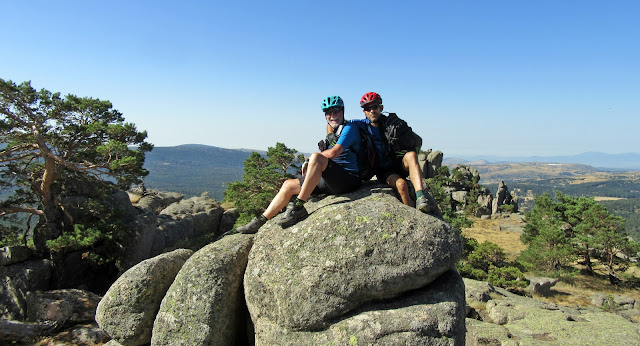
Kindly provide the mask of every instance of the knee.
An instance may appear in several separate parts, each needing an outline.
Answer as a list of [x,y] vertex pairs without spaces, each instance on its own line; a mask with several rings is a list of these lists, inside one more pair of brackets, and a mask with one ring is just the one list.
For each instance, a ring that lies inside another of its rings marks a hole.
[[408,185],[405,179],[398,179],[395,184],[398,191],[400,193],[408,192]]
[[404,154],[404,160],[415,161],[417,162],[417,153],[414,151],[410,151]]
[[290,194],[295,194],[295,192],[300,186],[300,181],[297,179],[287,179],[283,184],[280,190]]
[[317,162],[319,163],[327,160],[327,158],[319,153],[318,152],[314,152],[309,158],[309,162]]

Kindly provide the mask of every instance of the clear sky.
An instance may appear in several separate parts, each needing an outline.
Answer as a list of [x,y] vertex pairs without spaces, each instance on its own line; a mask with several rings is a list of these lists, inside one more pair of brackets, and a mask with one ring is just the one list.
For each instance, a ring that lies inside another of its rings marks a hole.
[[639,152],[640,104],[640,1],[548,0],[524,1],[177,1],[22,1],[1,1],[0,78],[18,83],[29,80],[35,88],[108,100],[141,130],[149,131],[148,141],[158,146],[201,144],[230,148],[265,149],[279,141],[302,152],[317,151],[316,143],[324,136],[325,120],[319,104],[326,95],[341,95],[345,101],[347,118],[363,118],[358,99],[367,91],[377,91],[382,97],[387,111],[397,112],[423,139],[423,149],[443,150],[445,157],[475,155],[532,156],[570,155],[590,151],[612,153]]

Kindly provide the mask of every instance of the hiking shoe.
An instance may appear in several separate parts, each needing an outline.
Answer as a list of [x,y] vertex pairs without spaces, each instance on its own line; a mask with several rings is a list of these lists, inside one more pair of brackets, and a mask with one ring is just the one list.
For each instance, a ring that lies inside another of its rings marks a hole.
[[240,233],[247,234],[252,234],[257,233],[257,232],[261,226],[265,224],[266,221],[261,220],[256,217],[254,217],[250,222],[243,226],[237,228],[236,231]]
[[305,218],[309,214],[304,206],[305,205],[300,205],[296,206],[294,202],[289,202],[289,203],[282,217],[277,223],[283,227],[287,227],[295,224],[299,221]]
[[416,209],[417,209],[424,213],[429,213],[430,209],[430,207],[426,197],[422,196],[416,200]]

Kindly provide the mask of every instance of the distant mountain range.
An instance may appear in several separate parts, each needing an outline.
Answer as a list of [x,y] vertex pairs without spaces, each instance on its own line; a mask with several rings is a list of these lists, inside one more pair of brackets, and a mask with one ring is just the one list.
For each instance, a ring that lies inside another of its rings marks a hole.
[[587,152],[585,153],[568,156],[540,156],[518,157],[484,156],[466,156],[458,158],[447,158],[445,152],[445,158],[444,162],[449,165],[459,163],[463,163],[471,165],[475,164],[507,163],[530,162],[559,163],[569,163],[590,165],[595,168],[606,170],[640,170],[640,153],[609,154],[598,152]]
[[[222,200],[228,183],[241,180],[244,168],[243,164],[253,151],[264,153],[264,151],[247,149],[228,149],[212,146],[190,144],[171,147],[156,147],[146,155],[145,168],[151,172],[145,179],[145,183],[148,188],[184,193],[187,197],[200,195],[205,192],[218,201]],[[495,163],[539,162],[552,163],[573,163],[589,165],[602,170],[640,170],[640,153],[619,154],[587,153],[572,156],[536,157],[514,157],[482,156],[458,158],[447,158],[446,153],[444,164],[450,166],[460,163],[475,165],[485,165]]]

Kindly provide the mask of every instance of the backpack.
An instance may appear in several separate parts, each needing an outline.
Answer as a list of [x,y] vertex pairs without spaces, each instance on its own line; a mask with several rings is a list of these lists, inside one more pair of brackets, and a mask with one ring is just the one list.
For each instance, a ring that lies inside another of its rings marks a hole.
[[394,113],[389,113],[386,118],[384,124],[384,131],[389,150],[398,157],[401,157],[409,151],[419,151],[422,144],[422,138],[412,131],[412,130],[405,121],[401,119]]
[[[361,142],[360,145],[360,150],[356,153],[358,169],[358,175],[361,180],[366,181],[371,179],[375,175],[374,171],[374,167],[376,159],[376,150],[375,145],[371,136],[363,127],[353,124],[351,125],[358,128]],[[336,144],[344,125],[340,125],[337,130],[328,134],[326,139],[322,140],[317,144],[321,152]]]

